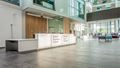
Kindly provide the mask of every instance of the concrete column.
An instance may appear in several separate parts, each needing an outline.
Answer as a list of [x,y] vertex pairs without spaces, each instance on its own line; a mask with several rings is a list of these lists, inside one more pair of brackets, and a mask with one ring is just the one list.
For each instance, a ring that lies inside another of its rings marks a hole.
[[114,32],[117,32],[116,25],[116,21],[114,21]]

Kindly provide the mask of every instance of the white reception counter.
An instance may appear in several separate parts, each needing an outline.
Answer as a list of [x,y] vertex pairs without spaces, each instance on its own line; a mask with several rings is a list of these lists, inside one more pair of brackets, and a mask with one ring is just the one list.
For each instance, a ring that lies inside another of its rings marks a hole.
[[76,37],[72,34],[36,34],[36,39],[38,39],[38,49],[40,49],[52,47],[60,46],[71,45],[76,43]]
[[12,51],[23,52],[35,50],[39,47],[37,47],[38,43],[38,40],[36,39],[8,39],[10,40],[6,40],[6,51]]
[[72,34],[36,34],[35,37],[35,39],[14,39],[6,40],[6,51],[14,50],[19,52],[23,52],[37,50],[41,49],[54,47],[61,46],[69,45],[76,44],[76,37]]

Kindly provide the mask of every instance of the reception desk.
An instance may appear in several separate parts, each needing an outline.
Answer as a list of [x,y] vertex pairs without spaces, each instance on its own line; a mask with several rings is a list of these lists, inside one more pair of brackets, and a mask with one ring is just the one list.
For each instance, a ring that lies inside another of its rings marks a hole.
[[63,46],[69,45],[76,44],[76,37],[72,34],[36,34],[36,39],[38,39],[38,49],[48,48],[52,47]]
[[6,51],[12,51],[23,52],[35,50],[39,47],[37,47],[38,43],[38,40],[36,39],[8,39],[10,40],[6,40]]
[[12,51],[23,52],[36,50],[48,48],[56,47],[60,46],[64,46],[69,45],[76,44],[76,37],[74,35],[70,34],[36,34],[35,37],[35,39],[12,39],[6,40],[6,51]]

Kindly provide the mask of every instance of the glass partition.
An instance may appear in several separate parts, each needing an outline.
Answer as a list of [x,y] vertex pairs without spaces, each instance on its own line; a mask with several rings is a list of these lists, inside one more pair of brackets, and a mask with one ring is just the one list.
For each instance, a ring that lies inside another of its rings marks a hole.
[[70,8],[69,6],[70,10],[70,16],[77,17],[84,19],[85,11],[85,4],[84,0],[70,0]]
[[63,24],[63,19],[59,20],[61,19],[49,19],[48,22],[48,32],[51,33],[62,33],[60,34],[64,33]]
[[100,33],[104,34],[109,33],[119,33],[120,31],[120,20],[113,20],[111,21],[106,21],[98,22],[90,24],[90,32],[94,34],[96,33]]
[[54,10],[55,10],[55,3],[54,5],[55,1],[53,0],[33,0],[33,3],[36,4],[40,5],[46,8],[48,8]]
[[19,7],[20,3],[20,0],[3,0],[1,1],[5,1],[15,5],[18,5]]
[[103,4],[106,3],[115,2],[115,0],[93,0],[93,5]]

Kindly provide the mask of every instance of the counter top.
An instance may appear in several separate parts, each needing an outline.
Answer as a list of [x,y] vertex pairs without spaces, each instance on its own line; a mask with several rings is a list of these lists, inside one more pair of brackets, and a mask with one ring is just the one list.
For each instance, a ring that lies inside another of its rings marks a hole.
[[36,39],[9,39],[7,40],[16,41],[29,41],[38,40]]

